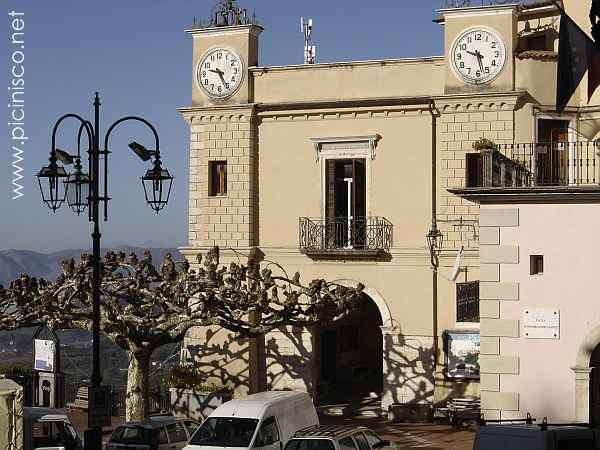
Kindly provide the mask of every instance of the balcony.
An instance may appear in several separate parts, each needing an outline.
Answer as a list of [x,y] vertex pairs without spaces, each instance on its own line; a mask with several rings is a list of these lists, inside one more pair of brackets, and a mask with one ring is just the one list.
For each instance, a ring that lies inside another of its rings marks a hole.
[[539,5],[544,6],[547,4],[553,4],[548,0],[441,0],[441,9],[461,8],[483,6],[503,5],[510,4],[518,4],[524,6],[534,6]]
[[478,153],[468,153],[466,163],[466,188],[472,188],[483,187],[487,188],[546,187],[558,187],[587,186],[598,185],[597,162],[599,146],[594,142],[567,142],[511,144],[498,145],[496,149],[488,149],[482,150]]
[[299,244],[301,252],[313,258],[346,258],[350,257],[363,258],[379,258],[388,254],[392,245],[393,233],[393,224],[383,217],[362,217],[350,219],[346,217],[328,218],[316,218],[300,217],[299,222]]

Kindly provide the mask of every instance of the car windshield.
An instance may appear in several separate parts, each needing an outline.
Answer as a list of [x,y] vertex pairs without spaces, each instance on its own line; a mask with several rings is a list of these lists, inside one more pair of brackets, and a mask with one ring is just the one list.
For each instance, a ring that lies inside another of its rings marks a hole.
[[140,426],[121,426],[114,431],[109,441],[111,443],[125,444],[142,445],[151,445],[151,429]]
[[289,441],[284,450],[335,450],[334,444],[331,440],[327,439],[294,439]]
[[250,444],[258,423],[258,419],[238,418],[227,418],[213,417],[207,419],[196,432],[188,444],[195,445],[212,446],[227,447],[248,447]]

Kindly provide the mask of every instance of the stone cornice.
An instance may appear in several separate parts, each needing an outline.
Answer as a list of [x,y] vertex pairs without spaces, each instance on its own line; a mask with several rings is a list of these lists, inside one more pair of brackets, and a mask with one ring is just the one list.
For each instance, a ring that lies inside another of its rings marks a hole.
[[453,194],[473,202],[483,204],[529,203],[551,203],[564,202],[577,203],[600,202],[600,185],[586,185],[584,186],[557,186],[535,187],[505,187],[448,189],[449,192]]
[[459,94],[450,94],[432,97],[438,110],[442,113],[469,112],[496,111],[501,110],[513,111],[517,108],[520,101],[527,95],[527,91],[510,91],[508,92],[461,93]]
[[255,116],[256,108],[256,104],[244,104],[240,105],[217,105],[205,107],[186,107],[178,108],[184,119],[189,124],[202,123],[220,121],[239,121],[250,120]]
[[239,25],[220,27],[194,28],[184,30],[188,33],[194,36],[199,35],[219,36],[243,33],[249,33],[257,35],[261,33],[264,29],[260,26],[255,24],[250,24],[246,25]]

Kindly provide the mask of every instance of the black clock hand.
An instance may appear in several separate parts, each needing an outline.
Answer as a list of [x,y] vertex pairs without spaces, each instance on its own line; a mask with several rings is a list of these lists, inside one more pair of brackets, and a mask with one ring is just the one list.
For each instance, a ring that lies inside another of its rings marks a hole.
[[478,51],[476,51],[476,54],[481,71],[484,71],[483,62],[482,63],[483,57],[483,55]]
[[217,72],[222,82],[224,88],[225,86],[226,88],[226,82],[223,75],[224,75],[224,72],[223,72],[219,70],[217,71],[219,72]]

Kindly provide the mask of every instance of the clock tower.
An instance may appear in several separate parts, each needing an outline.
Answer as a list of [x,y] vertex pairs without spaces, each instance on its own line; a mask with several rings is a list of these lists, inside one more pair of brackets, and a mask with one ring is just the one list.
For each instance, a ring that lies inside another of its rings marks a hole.
[[512,5],[499,5],[445,9],[440,11],[444,27],[446,64],[445,79],[445,94],[512,91],[515,87],[514,64],[514,50],[517,37],[517,8]]
[[247,24],[186,30],[193,37],[192,92],[192,106],[202,106],[232,104],[244,104],[252,101],[252,92],[251,83],[248,76],[248,68],[258,65],[259,36],[263,30],[259,25]]
[[192,81],[192,106],[179,109],[190,127],[189,248],[182,251],[193,263],[196,254],[214,246],[237,249],[243,251],[257,245],[257,148],[257,134],[256,111],[253,102],[253,84],[249,69],[258,65],[259,37],[263,29],[246,18],[245,11],[236,7],[234,1],[223,1],[214,19],[209,25],[201,25],[187,31],[193,38]]

